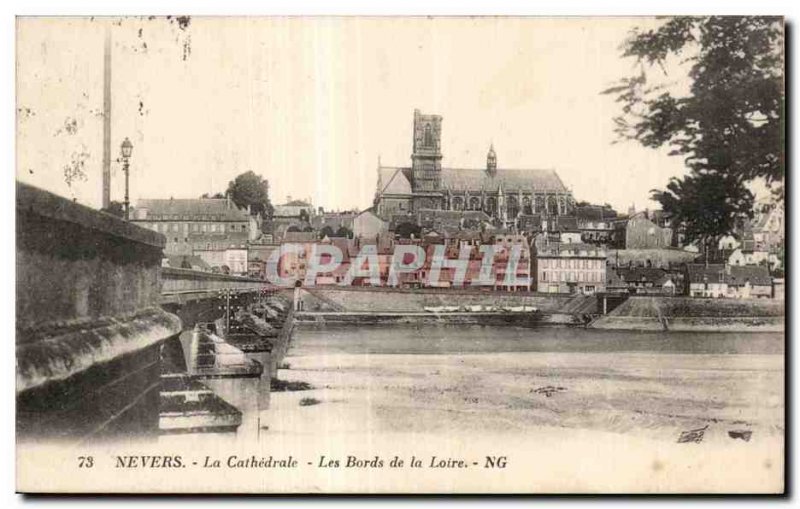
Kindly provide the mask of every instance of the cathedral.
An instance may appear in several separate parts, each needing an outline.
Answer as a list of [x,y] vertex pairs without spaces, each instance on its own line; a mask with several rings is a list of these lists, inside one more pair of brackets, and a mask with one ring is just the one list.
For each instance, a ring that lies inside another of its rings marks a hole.
[[532,169],[505,169],[497,167],[497,156],[493,146],[489,147],[485,168],[454,168],[442,167],[441,136],[442,116],[422,114],[416,109],[414,115],[411,167],[394,167],[378,166],[378,180],[374,206],[376,214],[386,219],[396,216],[425,210],[482,211],[499,224],[509,226],[525,216],[555,216],[571,214],[574,207],[574,198],[554,170]]

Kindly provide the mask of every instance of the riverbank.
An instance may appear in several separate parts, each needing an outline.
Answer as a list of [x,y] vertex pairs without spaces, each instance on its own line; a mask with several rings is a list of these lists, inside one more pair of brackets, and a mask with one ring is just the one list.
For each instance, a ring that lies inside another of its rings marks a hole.
[[294,317],[298,324],[322,326],[333,325],[471,325],[532,327],[552,325],[569,326],[583,326],[584,322],[574,315],[559,313],[544,314],[529,312],[451,312],[447,313],[417,312],[296,312]]
[[783,301],[755,299],[741,300],[709,299],[682,297],[642,297],[630,298],[610,313],[595,320],[586,326],[589,328],[615,330],[653,330],[676,331],[728,332],[785,332],[785,306]]
[[[540,471],[559,469],[554,478],[581,479],[587,464],[607,464],[613,472],[630,470],[626,457],[636,458],[640,480],[630,485],[630,490],[659,490],[653,479],[672,479],[671,487],[709,489],[720,464],[708,459],[746,463],[754,476],[767,476],[779,484],[784,431],[783,338],[777,334],[721,334],[630,332],[556,328],[528,329],[509,327],[371,327],[346,326],[326,328],[298,327],[280,379],[308,382],[311,390],[274,394],[270,436],[275,444],[307,443],[324,430],[326,454],[334,444],[348,444],[342,454],[427,456],[468,456],[504,455],[510,472],[526,472],[528,481]],[[705,429],[698,442],[679,443],[683,431]],[[753,490],[748,477],[743,476],[734,489]],[[750,432],[747,441],[730,436],[731,432]],[[303,399],[313,399],[317,404],[304,406]],[[573,490],[588,490],[586,482]],[[478,469],[484,477],[492,470]]]
[[[403,325],[446,324],[506,325],[532,327],[550,325],[573,326],[612,330],[732,332],[783,332],[785,328],[785,305],[783,301],[760,299],[709,299],[661,296],[632,296],[606,316],[598,316],[602,307],[595,296],[573,295],[554,295],[529,292],[509,293],[462,289],[428,289],[420,290],[376,288],[317,288],[300,292],[305,310],[295,315],[298,323],[324,325],[337,324],[372,325],[385,324]],[[467,312],[433,313],[425,309],[453,306],[461,308],[477,305],[511,308],[518,306],[531,306],[537,309],[536,314],[516,314],[512,312],[473,313]]]

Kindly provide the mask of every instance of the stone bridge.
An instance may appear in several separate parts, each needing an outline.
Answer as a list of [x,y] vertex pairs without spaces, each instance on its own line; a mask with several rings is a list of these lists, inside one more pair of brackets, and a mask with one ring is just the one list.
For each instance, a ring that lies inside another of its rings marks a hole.
[[17,432],[19,439],[60,438],[73,442],[109,435],[156,435],[159,431],[160,392],[198,392],[218,413],[209,417],[209,422],[221,419],[234,429],[242,418],[236,408],[216,400],[212,390],[191,378],[171,378],[165,385],[162,381],[164,351],[181,353],[180,339],[182,332],[193,328],[197,322],[212,322],[222,315],[220,292],[232,292],[245,304],[275,290],[261,280],[161,267],[165,239],[162,235],[25,184],[16,183],[16,374]]

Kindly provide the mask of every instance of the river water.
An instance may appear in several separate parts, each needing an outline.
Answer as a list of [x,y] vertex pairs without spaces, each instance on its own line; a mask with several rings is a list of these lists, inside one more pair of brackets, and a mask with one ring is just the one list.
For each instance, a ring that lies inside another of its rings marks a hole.
[[784,351],[784,334],[768,332],[741,333],[719,332],[700,332],[628,331],[551,327],[536,328],[464,326],[450,325],[414,327],[353,326],[338,325],[324,327],[302,326],[296,330],[292,355],[304,355],[342,353],[363,354],[451,354],[517,352],[546,352],[617,353],[628,352],[716,354],[763,354],[782,355]]

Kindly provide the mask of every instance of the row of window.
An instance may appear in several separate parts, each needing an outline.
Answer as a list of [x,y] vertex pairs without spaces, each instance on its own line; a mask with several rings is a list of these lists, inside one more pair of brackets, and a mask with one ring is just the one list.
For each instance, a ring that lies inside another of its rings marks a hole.
[[144,217],[140,217],[143,219],[152,220],[167,221],[171,220],[175,221],[179,220],[188,221],[223,221],[223,215],[205,214],[195,214],[189,215],[185,214],[181,215],[177,214],[155,214],[149,213]]
[[604,277],[602,272],[587,272],[587,273],[571,271],[570,272],[564,271],[542,271],[541,273],[540,280],[546,282],[546,281],[575,282],[603,282]]
[[174,232],[179,232],[212,233],[239,232],[247,232],[247,223],[156,223],[148,224],[146,223],[141,226],[163,233]]
[[224,242],[205,243],[191,242],[189,237],[168,237],[167,240],[175,244],[184,243],[190,243],[194,249],[202,250],[204,245],[206,250],[244,249],[247,249],[247,244],[232,244]]
[[583,269],[596,269],[603,268],[605,264],[605,260],[597,259],[548,259],[540,259],[539,264],[541,268]]

